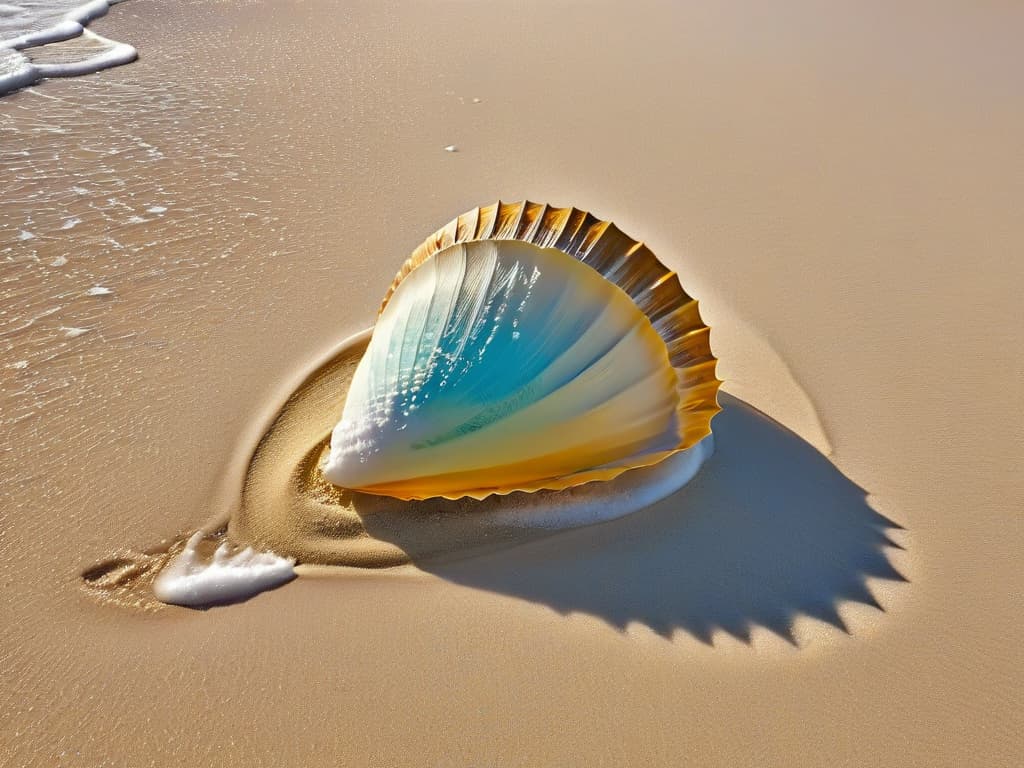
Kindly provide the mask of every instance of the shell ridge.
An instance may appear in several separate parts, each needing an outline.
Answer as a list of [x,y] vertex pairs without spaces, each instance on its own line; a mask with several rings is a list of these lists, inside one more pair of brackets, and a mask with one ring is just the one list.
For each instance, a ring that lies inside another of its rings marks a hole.
[[496,214],[494,226],[491,237],[494,239],[512,239],[509,234],[509,222],[510,216],[520,208],[519,204],[511,203],[507,203],[499,201],[498,209]]
[[538,234],[542,231],[543,221],[550,207],[546,204],[540,204],[539,209],[533,217],[531,224],[527,231],[524,235],[523,239],[535,244],[539,244],[537,240]]
[[581,253],[589,234],[594,226],[600,221],[590,213],[581,211],[582,217],[580,224],[568,246],[569,252],[573,254],[576,258],[582,261]]
[[516,239],[525,242],[532,242],[530,233],[536,230],[541,220],[540,215],[546,207],[546,204],[526,201],[521,219],[516,234]]
[[456,239],[458,226],[458,219],[456,218],[443,227],[439,232],[440,236],[438,243],[443,248],[454,243]]
[[560,250],[575,257],[571,244],[582,225],[587,213],[579,209],[574,207],[570,208],[566,217],[566,222],[553,247]]
[[543,219],[540,231],[544,234],[536,240],[536,244],[542,247],[554,247],[562,233],[568,222],[570,208],[547,207],[547,212]]
[[709,329],[706,327],[689,331],[673,337],[668,343],[670,360],[677,361],[681,367],[691,361],[704,359],[711,355],[709,340]]
[[[606,276],[611,280],[611,275],[617,273],[618,271],[625,270],[632,266],[632,259],[646,248],[645,244],[640,241],[632,241],[634,244],[624,251],[621,256],[612,263],[609,267]],[[617,283],[617,280],[612,281]]]
[[458,218],[459,226],[456,231],[456,242],[462,242],[469,238],[476,230],[478,224],[480,208],[478,207],[472,209]]
[[675,272],[668,272],[653,284],[649,291],[654,303],[648,316],[653,323],[675,310],[679,306],[693,300],[683,290]]
[[521,234],[521,229],[525,217],[526,217],[528,208],[531,204],[528,200],[518,204],[512,204],[517,209],[514,222],[509,229],[509,239],[522,239]]
[[[398,355],[397,386],[395,390],[396,394],[403,396],[407,393],[414,369],[419,359],[419,355],[439,290],[439,270],[435,268],[429,272],[430,280],[430,289],[427,293],[428,297],[425,307],[421,308],[417,306],[416,311],[406,314],[406,331],[403,335],[403,343]],[[411,326],[414,330],[415,343],[409,343],[409,330]]]
[[635,300],[650,288],[656,278],[657,273],[653,274],[658,268],[657,260],[643,242],[637,242],[626,251],[623,256],[612,263],[605,274],[608,279],[621,287]]
[[[391,388],[397,376],[395,357],[394,350],[390,346],[382,350],[382,354],[384,355],[382,384],[384,388]],[[392,322],[392,329],[401,326],[403,335],[408,322],[408,316],[395,313]],[[373,392],[380,391],[380,385]]]
[[588,229],[580,246],[581,260],[606,277],[617,255],[612,245],[616,239],[630,243],[636,242],[620,231],[613,223],[598,221]]
[[[462,354],[470,340],[472,331],[479,321],[481,313],[486,303],[486,298],[497,266],[496,261],[489,263],[487,270],[487,287],[479,291],[479,298],[474,304],[471,317],[466,326],[466,330],[459,342],[459,346],[453,355],[453,359],[460,359]],[[468,262],[464,253],[463,258]]]
[[402,343],[397,355],[398,362],[395,378],[396,385],[395,394],[402,396],[407,392],[412,372],[418,360],[418,354],[423,342],[431,312],[438,290],[438,270],[434,268],[428,272],[429,280],[429,289],[426,293],[428,297],[425,305],[417,305],[414,310],[405,315],[405,331],[402,337]]
[[[433,324],[441,328],[447,328],[458,296],[458,284],[446,287],[447,300],[444,312],[444,321],[439,325],[435,323]],[[423,376],[424,379],[432,373],[432,364],[438,353],[440,338],[435,338],[432,343],[432,347],[427,354],[427,362]],[[431,317],[441,288],[439,276],[435,272],[434,289],[431,293],[430,304],[426,314],[427,322]],[[421,359],[422,345],[426,334],[422,333],[418,341],[414,358],[414,364]],[[459,284],[465,277],[465,260],[458,262],[458,267],[460,271]],[[413,374],[412,381],[412,386],[417,388],[418,384]],[[415,396],[415,388],[412,392]]]
[[476,239],[485,239],[490,238],[494,230],[497,220],[497,214],[498,210],[502,204],[499,199],[497,202],[481,210],[481,214],[486,210],[488,215],[486,219],[482,216],[481,219],[481,228]]
[[678,371],[682,385],[688,385],[698,384],[703,381],[714,378],[715,371],[717,364],[717,360],[713,359],[705,361],[693,363]]

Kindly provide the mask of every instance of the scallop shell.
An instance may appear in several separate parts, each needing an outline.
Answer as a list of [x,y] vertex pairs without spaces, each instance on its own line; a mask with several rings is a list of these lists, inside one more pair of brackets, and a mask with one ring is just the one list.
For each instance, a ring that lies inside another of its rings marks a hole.
[[427,239],[403,265],[385,297],[370,345],[356,372],[323,471],[332,484],[404,499],[483,497],[517,491],[557,490],[617,476],[630,469],[648,466],[696,444],[710,432],[710,421],[718,410],[715,361],[696,301],[684,292],[675,274],[662,265],[646,246],[586,212],[526,202],[499,203],[465,213]]

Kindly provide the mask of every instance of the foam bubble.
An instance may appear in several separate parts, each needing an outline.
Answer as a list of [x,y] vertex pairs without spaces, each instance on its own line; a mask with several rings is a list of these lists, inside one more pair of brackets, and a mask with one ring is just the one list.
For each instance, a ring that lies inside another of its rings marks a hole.
[[691,481],[705,462],[714,452],[713,435],[708,435],[694,446],[671,456],[652,466],[628,472],[610,481],[586,484],[552,494],[521,494],[495,506],[493,511],[481,514],[492,524],[503,524],[527,528],[558,529],[584,526],[625,516],[649,506],[673,494]]
[[14,50],[6,48],[0,48],[0,95],[12,91],[32,85],[39,79],[39,74],[26,57]]
[[271,552],[258,552],[249,547],[231,554],[226,541],[219,545],[210,561],[202,561],[197,549],[205,536],[200,530],[190,538],[182,552],[165,567],[153,583],[153,591],[158,600],[167,603],[193,607],[242,600],[287,582],[294,578],[294,560],[280,557]]

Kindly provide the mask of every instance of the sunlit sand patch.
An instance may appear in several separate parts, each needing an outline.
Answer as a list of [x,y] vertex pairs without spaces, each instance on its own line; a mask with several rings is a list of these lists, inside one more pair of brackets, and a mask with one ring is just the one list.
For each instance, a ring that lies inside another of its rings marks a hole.
[[153,582],[162,569],[185,547],[186,539],[155,547],[149,551],[122,550],[110,557],[85,569],[81,575],[82,586],[86,592],[100,602],[141,611],[157,611],[168,606],[156,599],[153,593]]

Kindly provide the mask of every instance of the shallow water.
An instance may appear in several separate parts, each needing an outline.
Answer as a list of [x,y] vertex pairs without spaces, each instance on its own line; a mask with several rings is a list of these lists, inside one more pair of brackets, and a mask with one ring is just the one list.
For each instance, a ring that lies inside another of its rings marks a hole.
[[[0,220],[0,281],[5,299],[0,313],[0,357],[3,369],[0,422],[12,440],[31,439],[38,448],[39,464],[13,468],[15,482],[25,471],[38,472],[84,414],[130,389],[145,403],[133,414],[107,407],[106,428],[93,434],[92,443],[116,440],[119,433],[138,431],[159,407],[160,392],[138,390],[159,369],[158,377],[186,375],[180,362],[197,340],[196,328],[221,313],[233,311],[227,295],[262,258],[260,248],[242,262],[237,253],[254,242],[254,229],[245,225],[273,226],[266,200],[248,190],[247,165],[234,141],[220,133],[225,107],[207,104],[198,94],[153,92],[144,87],[79,80],[71,92],[25,91],[0,101],[0,160],[4,216]],[[196,168],[202,168],[202,193],[196,194]]]
[[90,74],[106,68],[132,62],[137,56],[136,50],[130,45],[112,40],[85,29],[85,25],[108,12],[111,6],[123,0],[33,0],[21,0],[21,2],[0,4],[0,95],[32,85],[45,78]]

